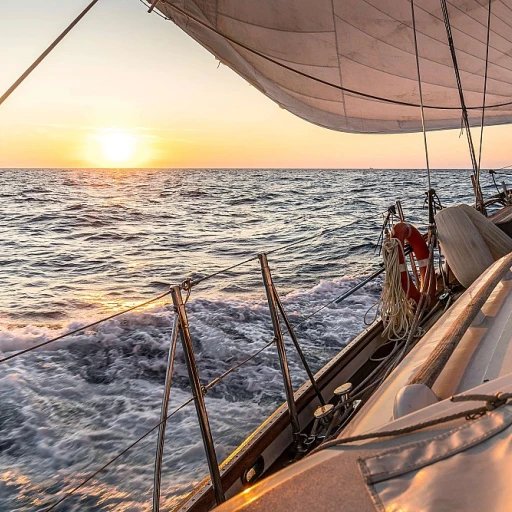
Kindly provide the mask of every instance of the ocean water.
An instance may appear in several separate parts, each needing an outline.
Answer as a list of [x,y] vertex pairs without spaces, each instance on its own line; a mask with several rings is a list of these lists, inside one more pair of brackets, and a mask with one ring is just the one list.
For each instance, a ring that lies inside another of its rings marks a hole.
[[[397,199],[401,199],[407,219],[424,228],[428,216],[423,206],[427,172],[416,170],[18,170],[0,169],[0,356],[23,349],[160,294],[186,278],[203,276],[265,251],[318,234],[315,238],[268,256],[274,280],[292,322],[296,324],[376,269],[380,259],[375,250],[384,211]],[[173,312],[164,300],[0,364],[0,510],[43,510],[158,422]],[[201,381],[205,384],[256,351],[273,337],[257,260],[194,287],[186,305]],[[209,391],[206,400],[218,456],[221,461],[285,399],[275,348],[271,347]],[[156,432],[152,434],[59,506],[55,510],[132,511],[150,510]],[[364,316],[380,295],[380,283],[377,279],[341,304],[329,306],[297,328],[297,334],[312,368],[319,369],[364,327]],[[162,505],[169,508],[206,474],[207,470],[194,408],[190,404],[168,422],[162,486]],[[444,205],[472,200],[469,172],[465,170],[433,171],[433,184]],[[190,392],[183,356],[179,347],[174,373],[170,411],[189,398]],[[306,379],[299,362],[289,346],[290,368],[296,388]],[[484,192],[492,193],[494,189],[484,174]]]

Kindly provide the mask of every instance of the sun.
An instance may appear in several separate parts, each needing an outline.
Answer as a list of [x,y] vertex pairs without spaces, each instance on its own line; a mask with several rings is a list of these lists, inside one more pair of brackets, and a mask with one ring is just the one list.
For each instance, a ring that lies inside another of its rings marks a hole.
[[97,139],[99,143],[102,156],[107,162],[120,165],[129,163],[133,159],[137,149],[137,140],[134,135],[120,130],[109,130],[97,135]]

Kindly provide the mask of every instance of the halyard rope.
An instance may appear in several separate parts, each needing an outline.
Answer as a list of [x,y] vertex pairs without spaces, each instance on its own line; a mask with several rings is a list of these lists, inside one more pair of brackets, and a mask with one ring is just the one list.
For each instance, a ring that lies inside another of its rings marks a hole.
[[481,163],[483,143],[483,136],[485,120],[486,96],[487,90],[488,74],[489,52],[490,33],[491,15],[491,4],[492,0],[489,0],[488,5],[487,29],[486,50],[485,67],[484,80],[483,93],[482,108],[481,125],[479,147],[478,163],[477,172],[477,178],[476,180],[478,184],[480,179]]
[[458,90],[462,115],[462,119],[466,132],[469,151],[473,169],[473,173],[475,181],[474,186],[475,200],[479,211],[484,212],[484,207],[480,184],[479,180],[478,165],[475,152],[468,115],[461,79],[452,32],[448,8],[446,0],[440,0],[441,7],[450,51]]
[[428,148],[426,131],[424,109],[422,86],[420,68],[420,64],[418,47],[416,25],[415,15],[414,0],[411,0],[411,10],[415,52],[418,84],[420,101],[421,118],[423,135],[425,156],[426,160],[428,183],[428,191],[432,188],[431,184],[431,180],[429,160]]

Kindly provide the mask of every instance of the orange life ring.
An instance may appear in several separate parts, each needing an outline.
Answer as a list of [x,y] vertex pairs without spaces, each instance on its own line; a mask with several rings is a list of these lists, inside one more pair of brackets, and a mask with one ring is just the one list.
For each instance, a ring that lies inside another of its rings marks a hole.
[[[406,240],[411,247],[416,259],[417,265],[420,271],[420,280],[423,284],[425,280],[427,267],[429,256],[429,249],[424,239],[415,226],[405,222],[400,222],[394,226],[391,232],[391,236],[399,240],[403,247]],[[418,305],[421,294],[410,275],[405,262],[405,254],[401,249],[399,252],[399,261],[401,273],[401,284],[408,297],[415,301]],[[434,300],[436,292],[437,282],[434,268],[430,273],[430,281],[428,291],[431,302]]]

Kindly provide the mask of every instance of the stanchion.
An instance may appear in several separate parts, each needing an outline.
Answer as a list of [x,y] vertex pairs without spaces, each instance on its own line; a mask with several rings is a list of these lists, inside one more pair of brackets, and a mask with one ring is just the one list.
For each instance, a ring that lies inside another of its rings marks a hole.
[[313,388],[322,406],[326,405],[326,403],[317,384],[313,374],[311,370],[303,352],[298,342],[298,340],[291,324],[285,311],[284,307],[276,290],[274,285],[272,285],[275,298],[280,312],[296,350],[303,365]]
[[197,414],[200,427],[212,484],[217,504],[219,504],[225,501],[225,497],[217,459],[205,404],[203,389],[200,382],[190,334],[188,321],[184,304],[182,299],[180,286],[174,286],[171,290],[171,295],[177,316],[179,332],[182,343]]
[[172,380],[172,376],[176,350],[178,334],[178,321],[176,313],[174,319],[167,366],[166,376],[162,401],[156,454],[155,459],[153,497],[153,512],[158,512],[160,503],[161,473],[162,460],[165,440],[166,421]]
[[287,403],[292,429],[292,435],[296,451],[302,451],[302,444],[299,421],[294,396],[283,337],[279,321],[277,301],[274,292],[271,275],[266,254],[262,253],[258,255],[260,262],[263,280],[265,287],[276,343],[285,390]]

